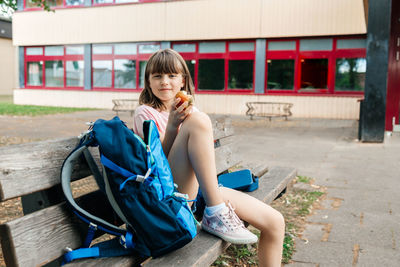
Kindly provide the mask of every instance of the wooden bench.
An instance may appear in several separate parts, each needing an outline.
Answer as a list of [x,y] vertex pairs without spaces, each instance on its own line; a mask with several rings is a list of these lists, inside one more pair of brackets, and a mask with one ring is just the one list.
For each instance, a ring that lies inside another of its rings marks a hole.
[[132,114],[130,115],[133,116],[133,114],[138,105],[139,105],[138,100],[134,99],[113,99],[112,101],[114,105],[112,109],[114,111],[115,111],[117,116],[118,116],[118,112],[123,111],[128,111]]
[[246,105],[248,109],[245,114],[251,118],[249,119],[253,119],[253,117],[268,117],[270,121],[272,117],[285,117],[286,121],[288,117],[292,115],[291,108],[293,105],[292,103],[272,102],[247,102]]
[[[40,266],[46,264],[46,266],[58,266],[66,247],[77,248],[81,246],[87,230],[87,225],[81,223],[72,213],[63,201],[63,195],[60,188],[59,179],[61,166],[65,158],[77,144],[79,140],[75,137],[66,139],[53,140],[0,147],[0,201],[21,197],[23,208],[25,215],[0,225],[1,244],[5,260],[7,266]],[[184,247],[160,258],[152,259],[143,259],[136,256],[80,260],[66,266],[134,266],[140,264],[146,266],[208,266],[230,245],[220,239],[201,231],[195,239]],[[230,168],[240,163],[243,167],[248,165],[240,162],[236,151],[232,125],[229,118],[223,117],[213,117],[217,170],[219,174],[225,172]],[[253,173],[260,177],[259,189],[250,193],[255,197],[269,203],[279,196],[296,174],[295,169],[283,167],[272,167],[268,169],[266,165],[252,166]],[[77,200],[92,213],[109,219],[111,208],[99,204],[99,198],[104,198],[98,191],[86,193]],[[77,162],[73,172],[73,180],[83,179],[72,183],[79,183],[91,178],[86,178],[90,173],[85,163]]]

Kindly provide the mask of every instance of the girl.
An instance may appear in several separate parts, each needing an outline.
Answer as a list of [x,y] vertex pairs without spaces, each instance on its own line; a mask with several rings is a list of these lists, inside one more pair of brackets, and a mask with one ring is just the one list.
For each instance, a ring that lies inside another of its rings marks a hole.
[[234,244],[245,244],[257,242],[257,237],[245,228],[239,217],[259,229],[261,233],[258,248],[259,266],[281,266],[284,232],[284,219],[280,213],[264,203],[244,193],[227,188],[218,187],[214,150],[212,125],[209,117],[185,101],[182,105],[178,105],[181,99],[174,97],[181,90],[193,95],[193,83],[186,63],[178,53],[170,49],[163,49],[152,55],[147,64],[145,72],[145,87],[141,93],[139,100],[141,105],[136,109],[134,117],[134,132],[143,138],[143,122],[150,119],[155,121],[159,131],[164,152],[168,159],[174,179],[180,192],[188,194],[190,199],[195,199],[200,185],[206,203],[202,223],[202,229]]

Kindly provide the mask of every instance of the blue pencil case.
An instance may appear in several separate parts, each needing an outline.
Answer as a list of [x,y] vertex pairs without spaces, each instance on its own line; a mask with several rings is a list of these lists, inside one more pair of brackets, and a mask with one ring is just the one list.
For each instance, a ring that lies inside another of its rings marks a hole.
[[253,175],[249,169],[245,169],[243,170],[237,171],[220,175],[219,177],[218,175],[218,183],[225,187],[247,192],[255,191],[258,187],[259,178]]

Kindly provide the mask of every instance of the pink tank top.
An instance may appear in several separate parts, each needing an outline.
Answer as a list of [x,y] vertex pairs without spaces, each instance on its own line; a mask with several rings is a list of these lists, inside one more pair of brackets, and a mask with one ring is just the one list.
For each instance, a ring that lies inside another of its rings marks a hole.
[[[159,111],[149,106],[145,105],[140,105],[135,111],[134,117],[133,128],[134,132],[138,135],[143,139],[144,138],[143,129],[143,122],[146,120],[153,120],[155,123],[162,138],[165,134],[169,116],[169,112],[163,111]],[[199,110],[195,107],[194,106],[192,112],[198,112]]]

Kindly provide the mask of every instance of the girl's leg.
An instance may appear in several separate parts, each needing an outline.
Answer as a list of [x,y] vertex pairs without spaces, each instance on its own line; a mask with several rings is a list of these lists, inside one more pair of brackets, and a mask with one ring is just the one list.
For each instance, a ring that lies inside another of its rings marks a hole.
[[220,189],[225,202],[230,202],[235,210],[236,214],[243,220],[254,226],[262,232],[259,240],[258,249],[259,266],[281,266],[282,253],[283,247],[283,242],[285,230],[285,224],[283,216],[276,210],[261,201],[242,192],[222,187]]
[[[235,218],[234,212],[224,205],[224,201],[220,190],[219,190],[216,171],[212,125],[208,116],[204,113],[196,112],[186,118],[171,148],[168,158],[174,179],[177,184],[180,192],[188,194],[191,199],[196,198],[199,183],[207,206],[202,222],[203,229],[228,241],[234,243],[253,243],[257,241],[257,237],[246,229],[239,220]],[[210,206],[214,206],[214,212],[210,212]]]
[[199,183],[206,202],[207,206],[214,206],[223,203],[222,196],[218,189],[218,185],[215,162],[213,135],[212,126],[210,119],[205,113],[199,112],[194,112],[185,119],[170,151],[168,159],[175,182],[178,186],[179,191],[189,194],[190,199],[194,199],[197,195]]

